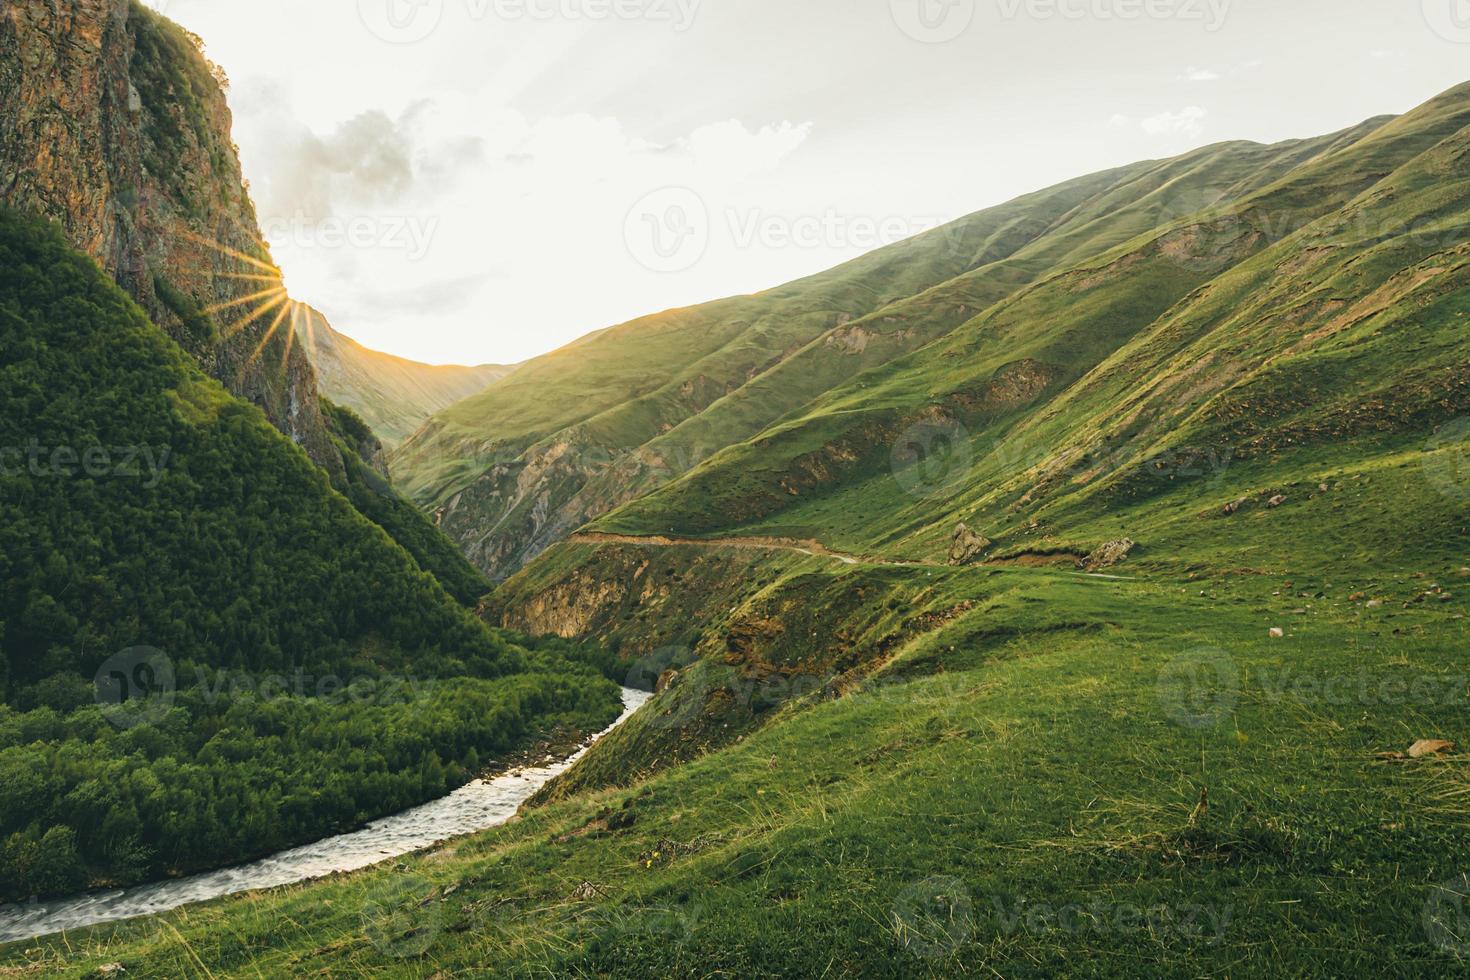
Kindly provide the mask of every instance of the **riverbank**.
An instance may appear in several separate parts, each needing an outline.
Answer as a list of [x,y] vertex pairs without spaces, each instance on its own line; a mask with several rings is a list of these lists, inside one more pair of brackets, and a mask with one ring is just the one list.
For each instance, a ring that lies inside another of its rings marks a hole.
[[[652,696],[626,687],[622,691],[624,711],[614,724],[574,749],[570,755],[548,765],[511,768],[491,778],[481,778],[440,799],[373,822],[361,829],[295,848],[253,862],[206,873],[124,889],[94,892],[66,899],[0,907],[0,942],[11,942],[148,915],[244,892],[278,887],[355,871],[459,837],[493,827],[510,820],[525,800],[572,765],[588,747],[620,725]],[[535,759],[536,748],[521,754]]]

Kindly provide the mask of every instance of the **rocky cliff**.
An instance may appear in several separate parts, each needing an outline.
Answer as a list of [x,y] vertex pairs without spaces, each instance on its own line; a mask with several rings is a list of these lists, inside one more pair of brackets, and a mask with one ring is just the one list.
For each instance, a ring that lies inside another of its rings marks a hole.
[[75,245],[90,255],[217,380],[262,409],[273,424],[331,472],[343,465],[322,421],[313,367],[292,341],[292,304],[263,243],[233,143],[224,75],[203,56],[197,38],[132,0],[7,0],[0,8],[0,203],[56,220]]

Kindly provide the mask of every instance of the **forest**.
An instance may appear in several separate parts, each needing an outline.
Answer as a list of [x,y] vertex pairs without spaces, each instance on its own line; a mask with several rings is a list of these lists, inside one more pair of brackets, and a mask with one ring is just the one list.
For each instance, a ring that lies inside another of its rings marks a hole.
[[[55,228],[6,212],[0,218],[0,589],[0,900],[66,892],[91,885],[135,882],[248,858],[312,839],[441,795],[530,738],[555,729],[596,731],[619,714],[618,689],[595,670],[487,628],[382,528],[359,512],[297,446],[205,374],[87,258],[69,249]],[[423,543],[433,528],[381,496],[379,520],[408,525]],[[478,585],[462,573],[450,583],[468,601]],[[344,490],[368,494],[364,466]]]

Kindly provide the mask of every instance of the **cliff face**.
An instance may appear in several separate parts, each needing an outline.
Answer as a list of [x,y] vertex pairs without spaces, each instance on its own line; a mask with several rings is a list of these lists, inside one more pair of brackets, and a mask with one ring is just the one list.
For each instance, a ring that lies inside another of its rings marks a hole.
[[223,77],[203,56],[193,36],[131,0],[7,0],[0,8],[0,203],[56,220],[75,245],[92,256],[203,368],[233,392],[262,408],[272,423],[333,473],[343,465],[322,421],[313,369],[301,350],[293,349],[289,301],[261,237],[233,143]]

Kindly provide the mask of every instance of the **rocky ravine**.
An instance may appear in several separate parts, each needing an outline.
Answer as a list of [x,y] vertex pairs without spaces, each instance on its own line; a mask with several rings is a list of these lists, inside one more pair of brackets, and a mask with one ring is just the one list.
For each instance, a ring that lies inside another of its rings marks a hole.
[[89,254],[214,377],[234,393],[261,407],[274,425],[300,445],[319,464],[337,472],[342,465],[321,418],[314,372],[304,353],[290,347],[290,323],[266,337],[280,307],[247,322],[260,300],[230,306],[209,317],[204,311],[282,286],[263,245],[234,145],[222,74],[203,57],[196,38],[131,0],[7,0],[0,8],[0,203],[57,220],[75,245]]

